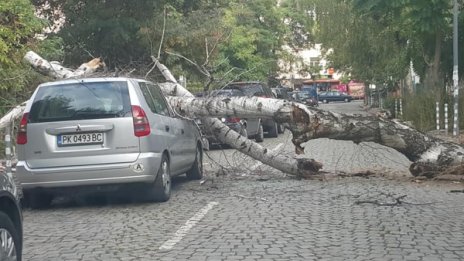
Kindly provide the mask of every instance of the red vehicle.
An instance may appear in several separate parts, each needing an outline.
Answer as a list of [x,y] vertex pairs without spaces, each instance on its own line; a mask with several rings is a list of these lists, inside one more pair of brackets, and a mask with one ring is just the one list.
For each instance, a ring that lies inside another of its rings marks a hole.
[[364,99],[365,93],[365,84],[362,82],[350,81],[350,83],[348,85],[348,94],[350,94],[353,98],[354,99]]
[[329,91],[330,90],[337,89],[340,84],[340,82],[339,80],[331,79],[318,79],[316,80],[309,80],[303,81],[303,85],[302,90],[306,88],[312,88],[316,87],[317,88],[317,92]]

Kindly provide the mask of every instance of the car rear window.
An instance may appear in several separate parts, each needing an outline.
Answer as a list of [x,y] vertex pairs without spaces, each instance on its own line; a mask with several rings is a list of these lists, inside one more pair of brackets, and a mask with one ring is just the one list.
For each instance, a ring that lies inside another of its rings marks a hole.
[[65,121],[73,120],[92,119],[106,118],[129,117],[131,116],[130,98],[129,98],[127,82],[116,81],[114,82],[84,82],[40,87],[33,102],[29,115],[29,122],[33,123],[42,122]]

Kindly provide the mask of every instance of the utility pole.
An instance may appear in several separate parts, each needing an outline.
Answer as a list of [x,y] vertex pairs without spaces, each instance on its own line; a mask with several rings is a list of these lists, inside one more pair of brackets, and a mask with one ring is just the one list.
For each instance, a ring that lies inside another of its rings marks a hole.
[[458,107],[459,99],[459,88],[458,65],[458,4],[457,0],[452,0],[454,1],[453,12],[453,59],[454,63],[453,70],[453,83],[454,93],[453,91],[454,99],[454,117],[453,136],[459,136],[459,105]]

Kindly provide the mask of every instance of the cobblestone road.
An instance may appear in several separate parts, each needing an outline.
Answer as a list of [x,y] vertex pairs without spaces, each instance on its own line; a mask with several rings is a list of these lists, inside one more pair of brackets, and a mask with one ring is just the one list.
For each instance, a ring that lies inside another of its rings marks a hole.
[[[24,260],[384,260],[464,260],[464,193],[450,193],[450,189],[463,189],[463,184],[434,183],[430,182],[416,183],[408,179],[389,176],[365,178],[343,178],[330,174],[316,180],[298,180],[266,167],[231,150],[216,150],[208,153],[211,158],[207,160],[208,178],[202,185],[197,181],[187,181],[183,176],[175,179],[172,199],[165,203],[142,203],[132,200],[129,194],[108,194],[64,198],[57,200],[49,210],[24,210]],[[347,144],[341,145],[328,140],[311,141],[306,148],[307,153],[322,161],[326,160],[326,170],[331,173],[333,169],[343,171],[346,164],[354,170],[369,164],[378,165],[379,169],[393,169],[399,173],[407,166],[407,161],[394,153],[368,145],[364,148],[367,154],[354,159],[352,151],[359,153],[360,148]],[[277,151],[288,152],[292,149],[288,134],[276,139],[266,139],[265,145]],[[226,175],[217,170],[217,162],[224,166]],[[397,198],[402,204],[393,206],[384,206],[397,202]],[[334,156],[336,150],[347,157]]]

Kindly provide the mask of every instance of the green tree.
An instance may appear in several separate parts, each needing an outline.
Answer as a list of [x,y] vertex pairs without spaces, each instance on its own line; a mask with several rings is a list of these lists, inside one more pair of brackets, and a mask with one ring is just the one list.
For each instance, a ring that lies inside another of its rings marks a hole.
[[406,69],[409,63],[406,47],[406,42],[398,33],[395,29],[395,27],[385,26],[393,23],[393,18],[387,17],[380,19],[364,13],[350,1],[340,1],[336,0],[324,1],[316,1],[315,2],[316,23],[317,21],[315,32],[317,41],[320,41],[326,49],[332,49],[329,55],[329,58],[333,67],[350,74],[352,78],[368,82],[383,83],[391,79],[398,80],[404,78],[407,72]]
[[446,38],[450,37],[451,32],[451,7],[452,1],[446,0],[405,0],[383,1],[368,0],[370,1],[355,0],[354,5],[360,12],[382,22],[385,29],[393,28],[399,36],[409,42],[408,49],[416,69],[423,78],[425,85],[431,88],[444,86],[444,72],[442,66],[442,53],[445,48],[444,43]]
[[4,0],[0,2],[0,114],[10,109],[9,108],[26,99],[22,91],[31,81],[37,75],[32,72],[28,66],[22,63],[22,58],[27,49],[32,48],[36,42],[35,35],[40,32],[43,24],[34,14],[34,6],[27,0]]

